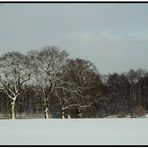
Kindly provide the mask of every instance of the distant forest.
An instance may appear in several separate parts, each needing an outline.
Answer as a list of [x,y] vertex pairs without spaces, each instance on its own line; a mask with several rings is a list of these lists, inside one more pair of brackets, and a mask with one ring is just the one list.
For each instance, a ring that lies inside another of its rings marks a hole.
[[140,117],[148,113],[148,72],[140,67],[137,71],[132,69],[127,72],[119,73],[121,74],[115,73],[104,75],[100,74],[95,66],[91,61],[78,58],[74,59],[70,58],[68,53],[60,48],[49,46],[38,50],[29,51],[26,55],[18,52],[8,52],[0,57],[0,118],[8,119],[31,118],[103,118],[111,116],[111,117],[115,116],[119,118],[123,118],[128,116],[132,118]]

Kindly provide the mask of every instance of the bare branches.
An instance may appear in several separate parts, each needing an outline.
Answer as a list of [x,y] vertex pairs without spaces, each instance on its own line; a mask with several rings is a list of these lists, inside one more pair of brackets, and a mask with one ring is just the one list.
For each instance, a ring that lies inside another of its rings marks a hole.
[[84,105],[78,104],[72,104],[65,106],[67,107],[62,107],[62,110],[66,110],[71,108],[72,107],[78,107],[83,108],[87,108],[91,106],[92,106],[93,102],[92,102],[89,104]]
[[29,72],[28,76],[29,77],[23,80],[23,81],[19,83],[18,88],[20,89],[22,85],[26,82],[30,80],[31,74]]
[[68,55],[67,52],[63,51],[56,47],[45,47],[39,51],[35,52],[32,52],[31,56],[30,54],[32,66],[34,73],[35,81],[34,81],[36,86],[41,90],[43,98],[45,103],[44,106],[48,107],[47,101],[48,103],[52,93],[53,94],[56,95],[59,100],[60,104],[62,104],[62,102],[59,95],[55,92],[57,86],[60,86],[60,79],[59,75],[61,75],[61,70],[66,59]]
[[94,65],[90,61],[79,59],[70,59],[66,60],[68,55],[67,52],[56,47],[46,47],[37,51],[33,51],[26,56],[18,53],[10,53],[3,56],[0,60],[0,65],[1,85],[2,89],[1,90],[5,92],[10,99],[17,98],[21,91],[24,84],[29,84],[28,81],[30,81],[39,91],[45,103],[44,104],[47,108],[50,101],[49,101],[52,96],[58,99],[61,107],[65,109],[75,107],[79,107],[86,108],[93,105],[94,101],[101,97],[98,95],[101,91],[98,89],[100,80],[98,78],[99,76]]
[[63,73],[61,76],[60,85],[59,85],[54,88],[61,96],[60,98],[58,95],[58,98],[60,102],[61,108],[64,112],[64,110],[69,110],[73,108],[88,108],[92,106],[96,103],[97,103],[101,96],[100,86],[101,82],[100,78],[94,66],[88,61],[87,61],[80,59],[71,60],[69,59],[63,69]]
[[0,66],[0,71],[1,81],[0,79],[1,86],[1,90],[2,90],[7,94],[10,99],[11,97],[11,99],[16,97],[20,94],[20,90],[23,84],[29,80],[30,80],[30,76],[29,65],[27,57],[17,52],[9,52],[1,57],[0,60],[1,65]]

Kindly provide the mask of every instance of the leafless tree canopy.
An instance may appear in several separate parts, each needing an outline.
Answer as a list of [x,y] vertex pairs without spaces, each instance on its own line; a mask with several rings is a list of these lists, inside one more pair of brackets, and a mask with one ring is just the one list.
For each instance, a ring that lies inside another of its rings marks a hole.
[[31,72],[30,68],[29,70],[30,65],[29,61],[27,57],[17,52],[10,52],[4,55],[0,58],[0,73],[1,91],[2,91],[7,94],[7,96],[11,99],[12,111],[12,118],[15,118],[14,107],[15,109],[15,102],[17,98],[20,94],[21,93],[21,89],[24,83],[26,83],[29,79],[30,81]]
[[18,52],[9,52],[0,57],[0,113],[7,118],[21,118],[21,114],[31,118],[35,117],[48,118],[52,117],[59,118],[85,118],[92,117],[94,118],[111,116],[124,117],[128,116],[133,117],[137,117],[145,115],[148,109],[148,72],[143,69],[134,70],[132,69],[127,72],[124,72],[120,74],[116,73],[105,75],[100,74],[95,66],[91,61],[78,58],[73,59],[69,57],[68,53],[64,50],[57,47],[52,47],[48,46],[38,50],[32,50],[25,55]]

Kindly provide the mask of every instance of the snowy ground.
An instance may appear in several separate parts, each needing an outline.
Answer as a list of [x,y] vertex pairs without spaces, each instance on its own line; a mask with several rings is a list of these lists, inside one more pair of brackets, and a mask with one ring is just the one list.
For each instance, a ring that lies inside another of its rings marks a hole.
[[122,145],[148,145],[148,119],[143,119],[62,119],[48,119],[50,120],[41,119],[9,120],[0,120],[0,145],[117,145],[115,144]]

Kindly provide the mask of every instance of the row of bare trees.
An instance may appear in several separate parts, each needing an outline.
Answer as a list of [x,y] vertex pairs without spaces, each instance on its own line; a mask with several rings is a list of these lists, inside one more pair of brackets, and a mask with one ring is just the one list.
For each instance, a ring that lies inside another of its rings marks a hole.
[[10,114],[10,118],[15,119],[17,114],[43,114],[47,120],[50,116],[64,118],[70,116],[74,118],[104,117],[112,115],[118,115],[118,117],[124,117],[129,114],[133,117],[137,117],[137,115],[141,115],[146,113],[148,109],[148,72],[142,69],[134,70],[121,74],[115,73],[104,76],[100,75],[94,65],[90,61],[77,58],[75,59],[71,59],[66,51],[56,47],[45,47],[39,50],[32,50],[26,54],[22,54],[18,52],[9,52],[0,57],[0,114]]
[[81,117],[81,108],[86,108],[90,107],[99,100],[101,95],[102,95],[101,86],[102,85],[100,77],[94,65],[89,61],[81,59],[69,59],[67,52],[56,47],[46,47],[40,50],[34,50],[24,55],[20,53],[16,52],[10,52],[3,55],[0,59],[0,84],[1,84],[0,88],[2,96],[6,95],[5,97],[8,98],[11,106],[11,118],[14,119],[16,118],[16,110],[17,106],[16,104],[20,105],[20,103],[24,104],[23,103],[21,98],[23,98],[25,87],[30,87],[34,93],[34,95],[38,95],[41,100],[45,115],[45,118],[49,118],[49,110],[51,103],[52,99],[56,100],[60,109],[61,118],[64,118],[65,111],[70,109],[75,108],[79,111]]

